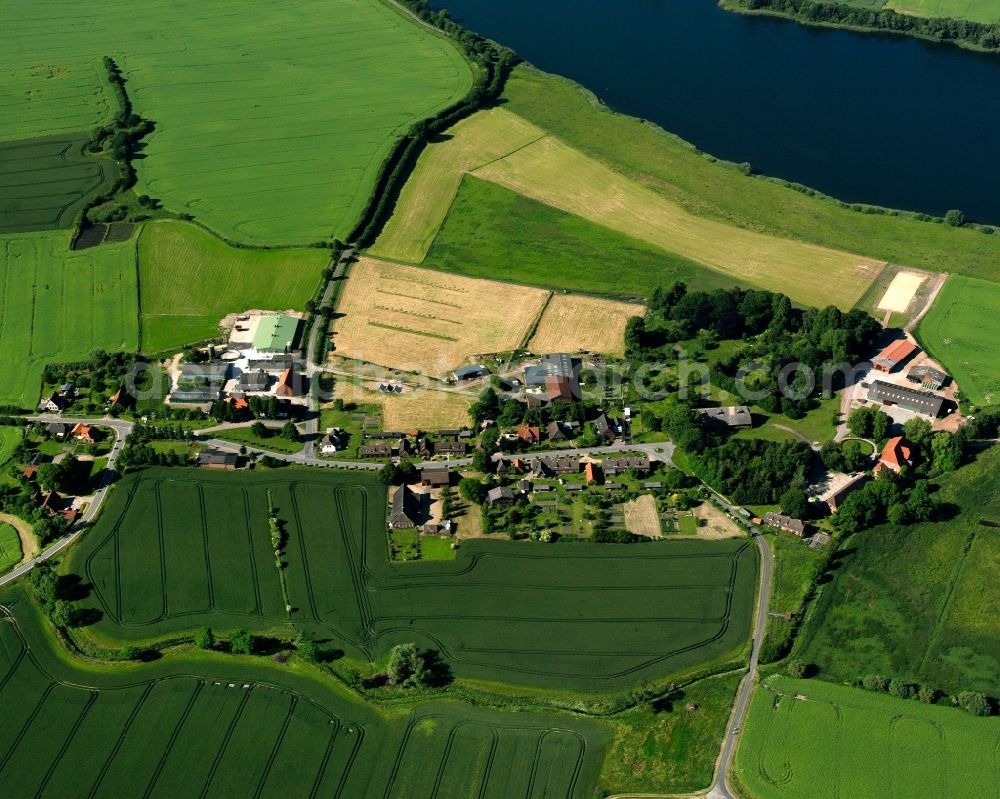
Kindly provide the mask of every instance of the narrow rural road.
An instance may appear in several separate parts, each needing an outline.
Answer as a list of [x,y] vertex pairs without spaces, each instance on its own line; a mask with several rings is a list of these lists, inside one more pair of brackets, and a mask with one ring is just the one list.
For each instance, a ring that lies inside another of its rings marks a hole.
[[[131,422],[108,418],[80,419],[75,418],[71,421],[109,428],[114,432],[115,438],[102,479],[87,509],[67,534],[53,543],[37,556],[19,566],[7,574],[0,577],[0,586],[6,585],[27,573],[37,565],[57,555],[76,541],[97,515],[109,490],[114,465],[124,445],[124,440],[133,427]],[[28,417],[29,421],[54,422],[65,422],[70,420],[57,416],[40,416]]]

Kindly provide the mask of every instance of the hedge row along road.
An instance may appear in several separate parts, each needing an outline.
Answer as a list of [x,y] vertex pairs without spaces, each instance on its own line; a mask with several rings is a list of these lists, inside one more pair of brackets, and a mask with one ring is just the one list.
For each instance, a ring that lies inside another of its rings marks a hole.
[[[548,545],[481,540],[465,542],[456,561],[389,563],[385,530],[386,492],[376,477],[359,473],[279,470],[237,474],[171,467],[125,475],[94,528],[70,556],[67,566],[94,588],[84,605],[100,613],[94,632],[106,639],[139,642],[207,626],[224,629],[238,626],[262,630],[290,621],[297,630],[330,639],[354,659],[374,661],[396,643],[411,641],[440,652],[459,677],[584,692],[621,690],[736,657],[744,646],[751,626],[758,565],[753,543],[744,539],[663,542],[643,545],[572,543]],[[268,531],[268,497],[287,534],[285,580],[292,611],[286,614]]]

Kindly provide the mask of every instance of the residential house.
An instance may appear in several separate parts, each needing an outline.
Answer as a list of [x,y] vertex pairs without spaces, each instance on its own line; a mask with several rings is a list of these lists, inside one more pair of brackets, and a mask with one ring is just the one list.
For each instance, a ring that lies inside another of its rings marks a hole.
[[241,394],[232,394],[224,399],[223,402],[230,407],[235,415],[245,415],[249,413],[249,404],[245,396]]
[[387,522],[389,529],[411,529],[416,527],[419,519],[420,507],[420,501],[410,488],[404,484],[397,489],[393,497],[391,510]]
[[421,484],[426,487],[441,487],[450,485],[450,474],[447,466],[436,464],[432,464],[420,468],[420,476]]
[[789,516],[780,514],[773,512],[767,512],[764,517],[764,523],[781,530],[792,533],[799,537],[803,537],[805,532],[805,525],[803,521]]
[[945,400],[940,396],[903,386],[899,386],[875,380],[869,387],[868,397],[870,401],[880,403],[887,406],[897,406],[923,416],[934,419],[941,415]]
[[556,442],[561,442],[567,440],[567,436],[561,424],[557,421],[551,421],[546,427],[546,436],[549,441]]
[[345,444],[342,430],[334,429],[324,435],[320,441],[320,453],[323,455],[331,455],[343,450],[345,448]]
[[229,470],[234,470],[237,468],[239,456],[236,454],[213,449],[204,449],[197,456],[196,463],[200,466],[207,468]]
[[385,442],[378,442],[378,443],[366,445],[359,447],[359,457],[375,459],[389,458],[398,455],[398,448],[393,443]]
[[433,444],[433,452],[435,455],[451,457],[452,456],[465,456],[467,448],[465,442],[442,442],[438,441]]
[[48,423],[45,429],[48,435],[55,438],[63,439],[70,430],[70,426],[67,424],[59,422]]
[[59,396],[67,400],[72,400],[76,394],[74,384],[68,382],[61,385],[58,390]]
[[872,361],[873,369],[885,373],[889,373],[893,371],[902,363],[909,359],[918,349],[914,343],[907,339],[900,339],[889,345],[878,354]]
[[532,462],[532,474],[537,477],[553,477],[573,473],[578,473],[580,470],[579,460],[571,457],[554,457],[550,458],[541,458],[537,459]]
[[648,457],[644,456],[624,456],[622,457],[612,457],[603,459],[603,470],[605,475],[610,476],[617,476],[631,471],[640,477],[644,477],[648,475],[650,470],[650,463]]
[[912,445],[901,436],[897,436],[887,442],[873,471],[877,474],[884,469],[888,469],[898,474],[904,466],[913,466]]
[[584,472],[585,480],[589,485],[598,481],[598,467],[592,462],[587,462],[584,466]]
[[514,495],[512,490],[505,486],[499,486],[490,490],[487,495],[487,500],[492,507],[514,504]]
[[134,397],[123,385],[113,394],[109,397],[109,406],[118,406],[122,408],[127,408],[134,404]]
[[664,488],[664,483],[660,481],[646,481],[641,483],[641,488],[645,490],[658,490]]
[[595,421],[595,429],[598,437],[603,438],[610,443],[614,441],[625,432],[625,423],[621,419],[613,417],[608,417],[605,413],[601,413]]
[[89,425],[80,422],[74,425],[71,431],[71,436],[77,440],[87,444],[95,444],[100,437],[99,433]]
[[527,394],[526,399],[533,396],[549,403],[572,402],[581,396],[579,380],[580,362],[565,353],[543,355],[539,364],[527,367],[524,374],[525,389],[537,391],[544,389],[544,394]]
[[282,372],[274,391],[275,397],[280,397],[289,398],[303,395],[302,377],[292,366]]
[[516,434],[518,439],[530,445],[535,445],[541,442],[542,436],[540,428],[536,426],[523,425],[517,429]]
[[702,415],[704,421],[708,424],[731,429],[748,429],[752,427],[752,416],[748,406],[731,406],[715,408],[700,408],[695,410]]
[[48,397],[41,400],[38,407],[41,412],[58,413],[62,411],[68,404],[56,391]]

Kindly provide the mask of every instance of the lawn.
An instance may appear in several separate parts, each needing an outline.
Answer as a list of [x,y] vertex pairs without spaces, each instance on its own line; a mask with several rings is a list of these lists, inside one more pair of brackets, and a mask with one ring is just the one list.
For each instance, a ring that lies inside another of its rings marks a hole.
[[22,561],[23,554],[18,533],[12,526],[4,522],[0,522],[0,574],[5,573]]
[[1000,367],[997,362],[995,337],[996,321],[1000,315],[1000,284],[954,275],[948,279],[931,309],[921,322],[917,331],[918,338],[928,352],[951,372],[964,398],[977,405],[988,405],[1000,402]]
[[601,725],[570,716],[491,712],[453,701],[408,702],[380,714],[329,679],[318,679],[299,664],[279,665],[269,660],[199,652],[175,653],[146,664],[79,662],[61,653],[23,592],[14,588],[0,597],[16,613],[17,625],[0,623],[0,695],[5,723],[0,731],[0,770],[8,799],[38,796],[257,796],[266,799],[289,796],[410,798],[476,796],[507,799],[532,795],[531,785],[543,781],[546,796],[562,799],[592,799],[608,737]]
[[66,0],[42,4],[13,0],[5,6],[11,23],[0,31],[0,74],[5,75],[5,113],[0,121],[0,141],[89,129],[109,115],[101,57],[111,54],[121,66],[135,111],[156,124],[137,166],[137,191],[160,199],[168,209],[192,215],[226,237],[248,243],[284,245],[347,237],[367,204],[382,165],[397,140],[415,121],[427,118],[464,96],[472,84],[472,71],[455,45],[378,0],[310,0],[290,6],[261,2],[179,0],[168,7],[117,0],[86,8]]
[[945,17],[976,22],[989,23],[995,23],[1000,22],[1000,9],[995,0],[889,0],[885,4],[886,8],[902,13],[918,16],[933,18],[940,18]]
[[303,309],[315,292],[329,258],[329,251],[317,249],[254,250],[232,247],[191,224],[172,220],[144,224],[138,243],[141,302],[142,348],[144,352],[157,353],[218,335],[218,323],[228,314],[250,309],[273,310]]
[[0,142],[0,234],[72,227],[77,214],[92,196],[110,191],[118,175],[117,166],[107,158],[84,156],[83,148],[90,138],[85,133],[5,142]]
[[409,640],[438,650],[457,676],[579,692],[622,690],[735,655],[746,643],[753,603],[757,557],[750,541],[680,541],[644,546],[581,544],[559,546],[484,540],[465,541],[455,560],[389,564],[385,531],[385,492],[376,475],[285,470],[238,474],[176,469],[152,469],[124,477],[110,497],[92,532],[72,551],[70,568],[95,587],[86,604],[101,612],[93,634],[116,640],[145,640],[201,626],[266,629],[287,619],[267,530],[268,494],[288,536],[285,576],[292,610],[290,623],[298,630],[327,638],[354,659],[366,661],[381,658],[392,645]]
[[95,349],[135,351],[138,341],[138,313],[134,246],[127,242],[74,252],[69,251],[69,232],[0,235],[0,370],[5,376],[0,392],[0,402],[33,408],[38,399],[45,362],[84,359]]
[[449,536],[423,536],[420,541],[420,547],[421,559],[426,561],[443,560],[453,560],[456,556],[456,550],[452,549],[453,539]]
[[672,692],[666,697],[616,716],[609,748],[601,774],[601,786],[615,793],[643,794],[684,793],[704,790],[710,783],[741,674],[730,674],[700,681]]
[[932,706],[819,681],[772,677],[755,690],[736,757],[735,776],[754,799],[832,799],[845,796],[902,799],[953,796],[996,796],[1000,790],[1000,772],[991,767],[1000,741],[1000,728],[993,719],[975,718],[958,709]]
[[935,271],[946,271],[997,280],[996,263],[1000,261],[1000,237],[901,216],[876,215],[857,212],[833,200],[810,196],[769,179],[745,177],[739,170],[698,152],[693,146],[655,126],[608,110],[594,101],[593,95],[571,81],[524,66],[516,68],[504,91],[504,108],[554,135],[593,159],[603,162],[697,216],[772,235],[804,241],[881,260]]
[[252,447],[288,454],[300,453],[304,446],[301,441],[294,441],[280,437],[280,429],[269,428],[269,434],[264,437],[257,437],[252,433],[251,428],[249,426],[211,432],[205,435],[223,440]]
[[992,693],[1000,682],[1000,600],[995,589],[995,575],[1000,562],[1000,540],[993,529],[979,524],[981,518],[1000,522],[1000,449],[992,448],[979,455],[976,461],[943,478],[935,498],[957,514],[951,519],[902,527],[886,525],[854,535],[844,543],[831,584],[824,585],[800,637],[797,653],[803,660],[817,664],[823,676],[833,680],[855,680],[872,673],[904,679],[947,691],[976,690]]

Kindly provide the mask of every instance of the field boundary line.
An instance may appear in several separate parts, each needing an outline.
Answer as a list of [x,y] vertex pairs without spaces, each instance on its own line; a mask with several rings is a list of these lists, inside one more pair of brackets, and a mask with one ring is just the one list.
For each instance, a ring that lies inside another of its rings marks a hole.
[[52,761],[36,792],[36,797],[44,794],[45,788],[59,765],[93,706],[97,702],[100,692],[96,689],[89,689],[90,696],[85,706],[78,716],[62,745]]
[[205,684],[203,680],[199,679],[191,696],[180,718],[176,724],[160,759],[141,798],[148,799],[155,787],[182,729],[199,698]]
[[112,749],[98,773],[91,790],[87,795],[87,799],[94,799],[98,795],[98,791],[107,773],[114,761],[123,744],[125,739],[153,689],[157,685],[157,681],[151,681],[147,685],[142,695],[134,707]]
[[519,349],[526,349],[528,344],[534,337],[551,302],[555,292],[548,289],[546,299],[524,337],[520,343]]
[[298,704],[299,696],[293,693],[291,696],[291,701],[282,726],[278,733],[270,755],[264,767],[256,789],[253,795],[253,799],[259,799],[269,776],[275,760],[283,742],[290,723]]
[[244,691],[239,705],[218,748],[198,799],[204,799],[208,794],[219,765],[234,734],[237,726],[253,693],[253,688]]

